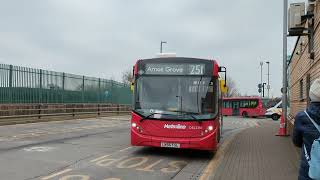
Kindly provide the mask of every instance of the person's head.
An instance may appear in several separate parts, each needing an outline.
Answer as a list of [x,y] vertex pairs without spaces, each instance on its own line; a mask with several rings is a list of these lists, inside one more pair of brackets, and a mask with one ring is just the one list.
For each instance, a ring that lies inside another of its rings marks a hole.
[[309,97],[310,95],[311,102],[320,102],[320,79],[316,79],[312,84],[310,88]]

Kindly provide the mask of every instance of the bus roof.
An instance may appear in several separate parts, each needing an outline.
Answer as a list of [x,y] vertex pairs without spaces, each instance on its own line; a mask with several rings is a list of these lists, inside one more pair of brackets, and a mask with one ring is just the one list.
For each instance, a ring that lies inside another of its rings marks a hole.
[[248,97],[243,96],[241,97],[225,97],[222,99],[227,100],[240,100],[238,99],[242,100],[249,99],[249,100],[254,99],[261,99],[261,97],[257,96],[246,96]]
[[208,63],[214,61],[214,60],[198,58],[184,57],[157,57],[155,58],[140,59],[137,61],[144,62],[159,62],[163,63],[163,61],[172,61],[176,62],[187,63],[191,61],[207,61]]
[[165,65],[173,63],[172,64],[178,63],[179,64],[195,64],[197,63],[202,64],[206,64],[206,67],[203,76],[204,74],[209,75],[214,75],[215,77],[219,77],[219,66],[217,62],[218,61],[213,60],[197,58],[181,57],[166,57],[162,58],[158,58],[142,59],[138,60],[134,68],[135,75],[142,69],[146,68],[146,64],[153,64],[151,65],[159,64],[158,66],[161,64],[165,64]]

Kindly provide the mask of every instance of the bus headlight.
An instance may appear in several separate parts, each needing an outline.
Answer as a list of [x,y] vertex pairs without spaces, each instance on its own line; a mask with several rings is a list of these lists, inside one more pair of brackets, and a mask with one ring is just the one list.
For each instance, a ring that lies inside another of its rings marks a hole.
[[132,123],[131,126],[136,129],[139,133],[142,133],[143,131],[143,129],[135,123]]
[[[208,133],[213,130],[213,126],[208,126],[204,131],[204,133]],[[203,133],[203,132],[202,131],[202,133]]]

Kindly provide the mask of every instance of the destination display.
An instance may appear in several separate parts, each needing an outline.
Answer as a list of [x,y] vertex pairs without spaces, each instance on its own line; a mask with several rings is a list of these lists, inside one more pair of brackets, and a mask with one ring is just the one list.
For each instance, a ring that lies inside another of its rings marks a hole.
[[205,71],[205,64],[166,64],[163,63],[159,64],[145,64],[145,68],[143,72],[141,72],[141,74],[145,74],[162,75],[204,75]]

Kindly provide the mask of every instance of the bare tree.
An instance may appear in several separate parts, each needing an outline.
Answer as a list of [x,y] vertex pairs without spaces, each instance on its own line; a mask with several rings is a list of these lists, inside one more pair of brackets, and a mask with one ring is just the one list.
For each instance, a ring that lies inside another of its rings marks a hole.
[[241,96],[240,92],[237,87],[236,83],[229,75],[227,78],[227,84],[228,90],[226,94],[224,95],[227,97],[232,97]]
[[122,72],[122,83],[129,85],[131,84],[133,78],[132,74],[132,70],[130,69],[128,69]]

